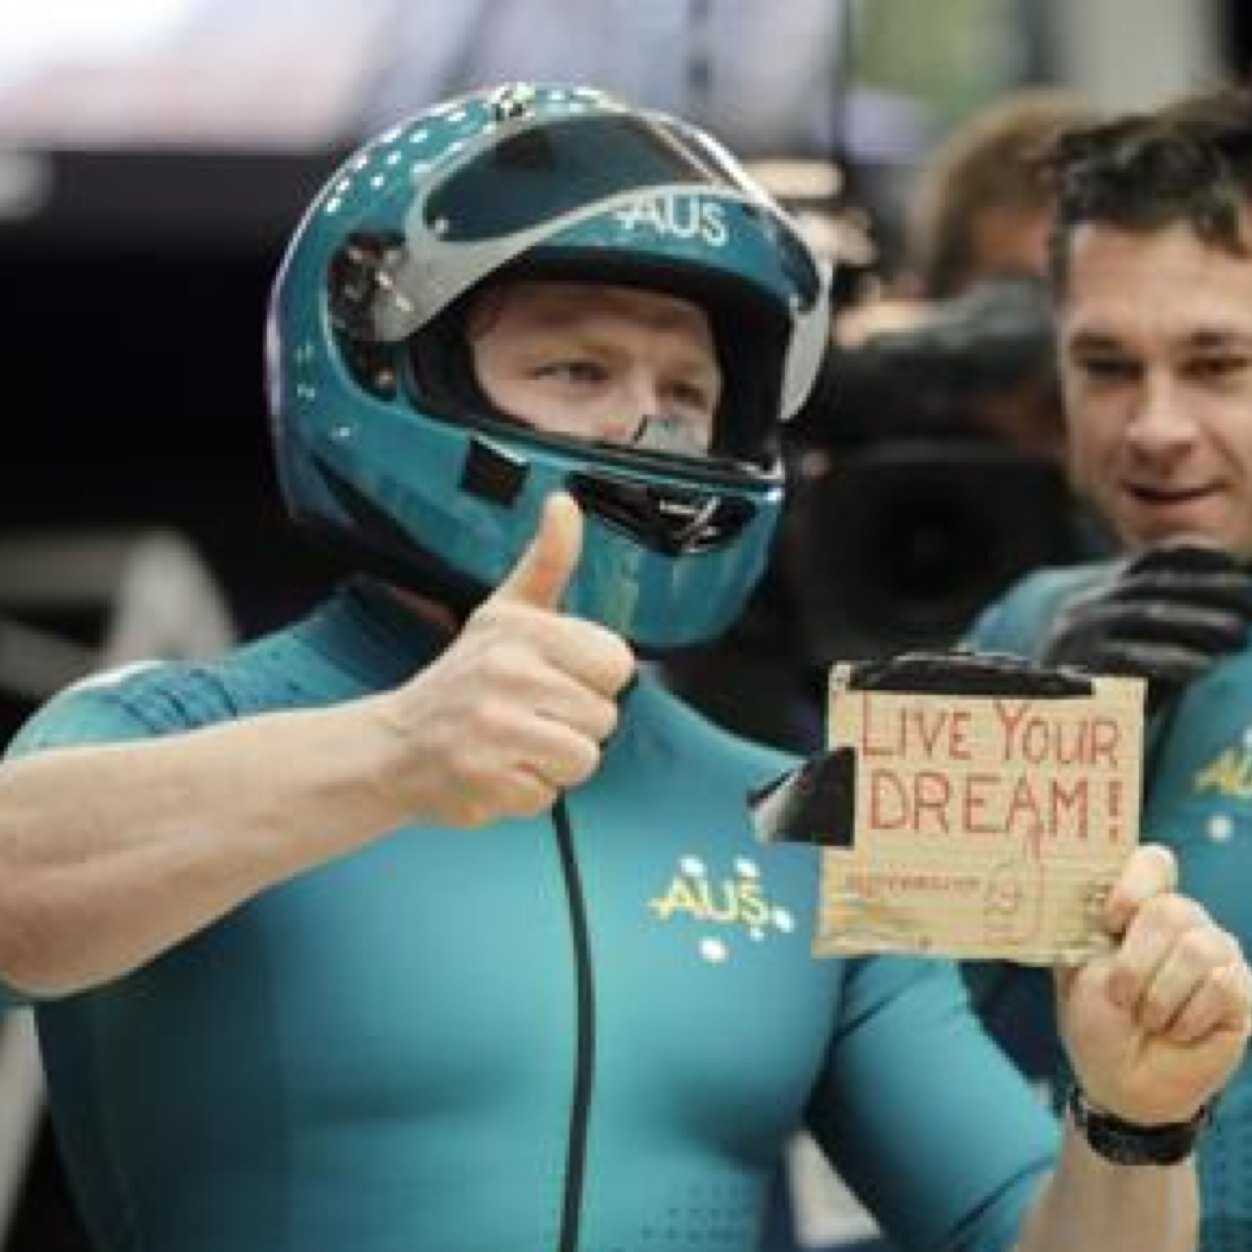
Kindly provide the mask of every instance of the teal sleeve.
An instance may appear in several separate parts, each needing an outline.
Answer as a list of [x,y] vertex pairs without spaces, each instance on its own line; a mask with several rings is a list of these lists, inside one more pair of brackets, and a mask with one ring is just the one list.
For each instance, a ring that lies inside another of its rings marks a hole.
[[810,1127],[834,1165],[898,1247],[913,1252],[999,1252],[1012,1247],[1041,1180],[1054,1163],[1059,1137],[1057,1122],[977,1023],[955,968],[946,962],[877,956],[855,963],[847,982],[848,999],[809,1113]]
[[977,650],[1004,652],[1030,658],[1037,656],[1058,612],[1067,601],[1090,590],[1110,577],[1118,563],[1105,561],[1079,565],[1042,569],[1029,574],[1009,589],[1003,597],[987,606],[976,619],[963,640],[965,645]]
[[1020,584],[1001,599],[987,606],[975,620],[962,641],[964,645],[977,651],[1002,652],[1029,657],[1033,655],[1038,622],[1034,621],[1035,613],[1032,608],[1028,615],[1029,620],[1024,620],[1023,607],[1030,606],[1033,599],[1033,580],[1028,579],[1024,584]]
[[[62,747],[95,742],[108,742],[145,737],[151,730],[115,694],[109,682],[93,682],[68,689],[50,700],[23,725],[8,745],[4,754],[7,759],[15,759]],[[0,981],[0,1010],[32,1004],[32,998]]]
[[120,672],[116,680],[107,676],[70,687],[52,698],[28,719],[9,743],[4,755],[8,758],[17,758],[56,748],[91,743],[103,743],[146,738],[157,732],[157,728],[128,694],[126,679],[133,671]]

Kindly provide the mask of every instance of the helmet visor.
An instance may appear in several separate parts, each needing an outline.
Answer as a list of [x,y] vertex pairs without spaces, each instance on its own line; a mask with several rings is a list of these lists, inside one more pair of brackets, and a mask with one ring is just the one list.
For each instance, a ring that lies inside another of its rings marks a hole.
[[658,224],[662,235],[675,247],[698,231],[701,206],[689,198],[723,204],[721,212],[738,223],[735,234],[716,243],[748,277],[797,312],[810,311],[822,298],[825,279],[808,247],[787,217],[748,181],[730,157],[707,137],[665,117],[622,111],[507,123],[508,134],[493,128],[468,144],[456,163],[418,195],[405,220],[409,243],[385,286],[397,296],[374,309],[378,337],[394,341],[408,336],[483,278],[533,248],[590,219],[617,212],[621,244],[650,219],[639,216],[639,197],[684,196],[687,217]]
[[491,144],[459,165],[427,198],[424,213],[427,224],[448,241],[474,242],[506,236],[549,223],[583,207],[597,204],[626,192],[671,185],[755,194],[715,145],[671,120],[623,112],[569,117],[523,128],[503,137],[497,134]]

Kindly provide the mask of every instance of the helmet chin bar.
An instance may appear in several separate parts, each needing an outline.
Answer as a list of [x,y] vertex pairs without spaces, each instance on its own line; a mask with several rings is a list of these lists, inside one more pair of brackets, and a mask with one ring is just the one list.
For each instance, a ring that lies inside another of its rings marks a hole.
[[[731,494],[721,494],[709,485],[656,484],[616,475],[604,467],[568,471],[564,484],[584,512],[624,534],[641,547],[671,557],[713,550],[730,542],[754,519],[757,509],[751,502]],[[509,450],[476,435],[470,435],[460,482],[460,490],[510,508],[521,492],[531,469],[525,453]],[[507,424],[532,428],[486,404],[493,418]],[[591,444],[599,455],[620,453],[623,447],[611,444]]]
[[745,528],[755,515],[755,507],[746,500],[715,494],[706,489],[689,489],[630,481],[595,472],[577,472],[570,475],[567,483],[570,493],[585,512],[631,536],[640,545],[670,557],[710,550],[729,542]]
[[[566,478],[566,487],[584,512],[624,533],[640,546],[670,557],[711,550],[733,539],[754,517],[756,509],[746,500],[716,494],[703,487],[686,489],[672,485],[658,485],[620,478],[600,470],[573,471]],[[478,438],[470,439],[460,489],[508,508],[520,493],[529,470],[525,457],[515,456]]]

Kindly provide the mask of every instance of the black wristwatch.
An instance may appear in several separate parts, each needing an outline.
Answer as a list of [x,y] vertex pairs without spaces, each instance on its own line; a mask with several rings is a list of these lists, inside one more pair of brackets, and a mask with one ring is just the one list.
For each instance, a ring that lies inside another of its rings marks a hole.
[[1198,1137],[1211,1118],[1211,1106],[1205,1105],[1196,1116],[1185,1122],[1146,1126],[1126,1121],[1089,1102],[1080,1087],[1075,1085],[1069,1090],[1068,1105],[1073,1120],[1095,1152],[1107,1159],[1120,1165],[1171,1165],[1186,1159],[1193,1151]]

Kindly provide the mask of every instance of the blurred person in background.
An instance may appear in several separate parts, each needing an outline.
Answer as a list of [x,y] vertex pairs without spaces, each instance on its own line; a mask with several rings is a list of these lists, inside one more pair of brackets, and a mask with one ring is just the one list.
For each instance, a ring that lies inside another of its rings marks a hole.
[[[1043,285],[1054,195],[1038,159],[1061,129],[1092,118],[1094,110],[1076,95],[1056,88],[1023,88],[996,99],[950,133],[921,168],[908,207],[905,252],[898,272],[881,298],[867,300],[839,315],[836,338],[843,347],[902,352],[917,337],[928,335],[934,341],[932,371],[940,371],[939,351],[946,338],[954,383],[964,365],[968,395],[962,413],[936,413],[935,420],[984,430],[1029,454],[1062,460],[1064,438],[1050,336],[1050,310]],[[927,421],[925,392],[913,389],[914,423],[921,430]],[[978,365],[1002,358],[1005,368],[997,380]],[[893,332],[911,332],[911,338],[893,344]],[[942,390],[949,410],[953,410],[950,385]]]
[[[958,296],[980,283],[1017,280],[1026,288],[1044,278],[1053,204],[1052,190],[1040,171],[1039,154],[1061,130],[1092,118],[1094,110],[1077,95],[1056,89],[1034,88],[1007,95],[981,111],[950,137],[924,169],[912,206],[909,244],[910,268],[921,299],[935,301]],[[1060,400],[1053,370],[1044,368],[1014,387],[987,394],[971,412],[976,422],[1027,453],[1061,460],[1064,440]]]
[[955,296],[988,277],[1044,277],[1054,201],[1053,191],[1041,167],[1040,157],[1060,132],[1092,117],[1093,109],[1073,93],[1050,88],[1025,88],[998,98],[951,132],[923,167],[910,204],[906,270],[908,284],[924,299],[935,300]]
[[902,1249],[1186,1252],[1198,1221],[1191,1155],[1214,1097],[1247,1046],[1250,973],[1236,944],[1176,890],[1170,854],[1143,847],[1128,861],[1103,913],[1112,950],[1057,979],[1076,1078],[1073,1120],[1059,1129],[976,1023],[950,964],[896,958],[812,960],[817,865],[811,849],[760,847],[743,796],[793,760],[715,729],[638,671],[636,658],[724,630],[759,575],[780,502],[777,426],[805,400],[829,333],[826,275],[794,227],[717,143],[675,119],[630,109],[594,90],[517,84],[455,100],[391,127],[334,174],[296,233],[276,283],[267,339],[275,444],[284,496],[297,523],[340,553],[357,575],[309,617],[210,663],[139,666],[64,691],[24,727],[0,776],[0,969],[13,997],[35,1000],[55,1122],[79,1202],[101,1252],[304,1252],[311,1248],[474,1250],[754,1248],[783,1138],[805,1123]]

